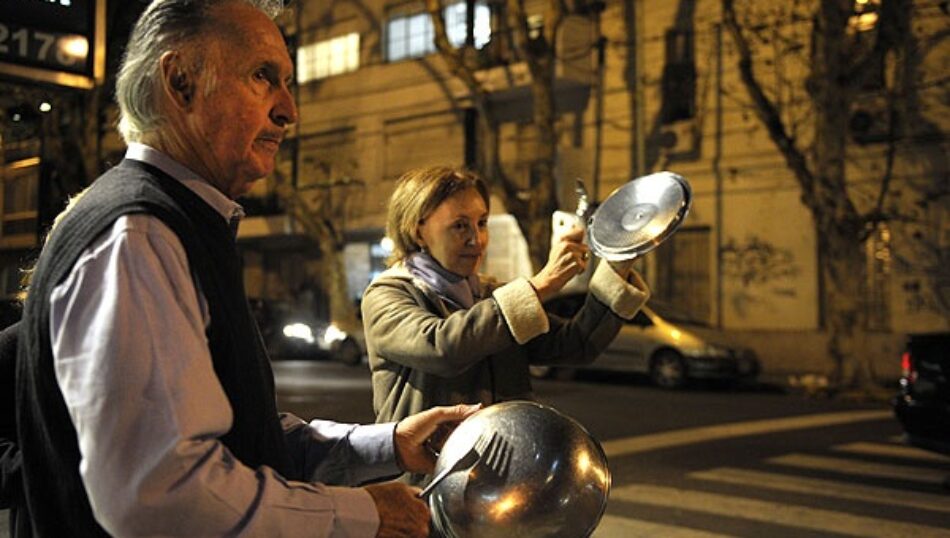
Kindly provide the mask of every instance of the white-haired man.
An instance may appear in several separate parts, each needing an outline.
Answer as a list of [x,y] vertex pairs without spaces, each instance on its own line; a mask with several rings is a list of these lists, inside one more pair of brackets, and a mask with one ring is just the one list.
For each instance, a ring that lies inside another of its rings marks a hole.
[[303,420],[276,412],[272,372],[249,310],[229,222],[243,215],[234,199],[271,171],[285,128],[297,119],[289,84],[293,67],[269,4],[261,0],[155,0],[135,25],[117,82],[121,134],[129,144],[125,160],[98,179],[54,228],[37,263],[24,311],[17,365],[17,415],[28,513],[38,536],[426,536],[429,522],[427,506],[415,497],[417,490],[399,482],[371,482],[406,471],[431,472],[434,462],[423,443],[441,426],[467,418],[476,407],[439,408],[393,424],[362,426]]

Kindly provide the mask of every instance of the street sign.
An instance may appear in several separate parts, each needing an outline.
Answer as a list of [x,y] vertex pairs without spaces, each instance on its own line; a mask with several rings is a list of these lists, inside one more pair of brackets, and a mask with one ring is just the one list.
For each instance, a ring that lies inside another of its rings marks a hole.
[[88,89],[103,81],[105,73],[105,0],[2,0],[0,4],[0,74],[42,82]]

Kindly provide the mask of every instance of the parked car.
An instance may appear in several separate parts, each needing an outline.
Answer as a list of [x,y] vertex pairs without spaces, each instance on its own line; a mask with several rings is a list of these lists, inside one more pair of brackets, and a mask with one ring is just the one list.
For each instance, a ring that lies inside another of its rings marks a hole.
[[290,303],[266,299],[252,299],[250,303],[268,352],[272,359],[334,360],[351,365],[360,365],[366,352],[362,331],[350,333],[344,331],[332,323],[320,319],[305,310],[293,307]]
[[901,360],[902,373],[899,392],[893,400],[894,411],[905,432],[905,439],[909,444],[944,454],[950,455],[950,333],[909,334]]
[[[665,388],[679,388],[691,380],[751,381],[755,379],[761,367],[753,350],[711,342],[690,331],[685,316],[679,315],[671,306],[650,300],[635,316],[624,324],[617,336],[599,358],[584,369],[618,371],[647,374],[655,385]],[[582,306],[586,296],[580,292],[555,297],[545,304],[546,309],[559,316],[570,317]],[[556,375],[562,379],[572,376],[573,370],[532,367],[532,374],[538,377]]]

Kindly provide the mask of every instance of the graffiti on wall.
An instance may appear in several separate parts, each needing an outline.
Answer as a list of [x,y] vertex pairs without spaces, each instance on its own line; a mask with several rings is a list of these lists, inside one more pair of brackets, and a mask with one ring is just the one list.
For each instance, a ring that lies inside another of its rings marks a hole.
[[778,247],[772,243],[752,234],[743,241],[730,237],[720,249],[723,277],[734,281],[739,285],[727,286],[730,290],[729,299],[736,313],[741,317],[746,317],[752,305],[768,303],[771,298],[794,298],[797,294],[796,289],[791,280],[799,274],[800,269],[791,250]]

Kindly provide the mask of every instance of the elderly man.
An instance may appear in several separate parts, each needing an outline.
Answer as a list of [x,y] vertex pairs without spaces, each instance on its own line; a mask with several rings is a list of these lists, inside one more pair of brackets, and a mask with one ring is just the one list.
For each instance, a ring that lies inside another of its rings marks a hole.
[[428,510],[413,488],[396,481],[349,488],[407,471],[430,472],[435,462],[423,444],[437,429],[470,416],[475,407],[439,408],[393,424],[362,426],[303,420],[276,412],[272,374],[244,294],[240,264],[229,225],[243,213],[233,200],[271,170],[286,127],[297,119],[288,83],[294,70],[280,33],[271,18],[281,3],[258,0],[154,0],[135,25],[117,82],[121,134],[129,144],[125,160],[104,175],[70,208],[49,237],[34,272],[19,338],[16,405],[26,499],[34,530],[39,536],[416,536],[428,533]]

